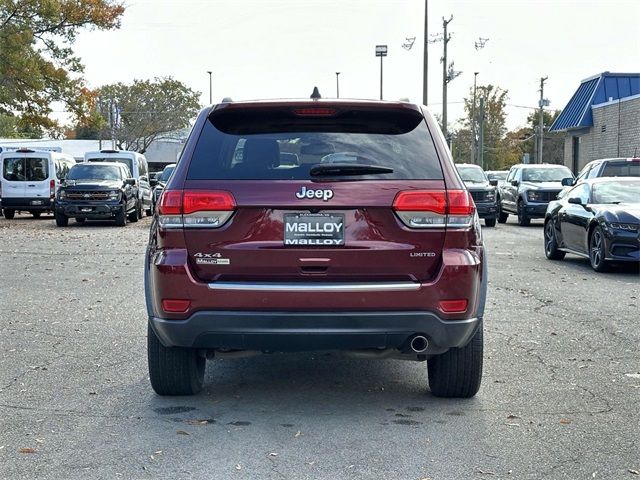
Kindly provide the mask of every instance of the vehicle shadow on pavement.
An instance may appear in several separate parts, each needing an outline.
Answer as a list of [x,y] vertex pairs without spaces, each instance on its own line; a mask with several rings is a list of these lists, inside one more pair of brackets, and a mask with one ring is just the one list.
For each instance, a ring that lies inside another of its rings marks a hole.
[[[301,420],[310,421],[328,416],[356,419],[356,423],[373,422],[383,425],[396,425],[415,427],[432,420],[435,413],[439,418],[443,414],[456,415],[456,410],[473,406],[477,409],[478,399],[442,399],[432,396],[427,387],[426,362],[412,362],[396,360],[355,359],[339,353],[304,353],[263,355],[246,359],[232,359],[214,360],[208,363],[204,391],[195,397],[149,397],[149,407],[161,417],[169,415],[176,420],[184,418],[187,423],[194,418],[231,426],[247,426],[255,422],[294,426]],[[175,417],[181,410],[184,415]]]

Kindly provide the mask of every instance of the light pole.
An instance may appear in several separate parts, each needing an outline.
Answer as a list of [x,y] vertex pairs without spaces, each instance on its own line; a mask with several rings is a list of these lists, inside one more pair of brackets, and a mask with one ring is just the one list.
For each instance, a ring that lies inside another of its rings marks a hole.
[[472,133],[471,158],[472,163],[476,165],[476,116],[475,112],[476,102],[476,91],[477,87],[476,85],[478,72],[474,72],[474,87],[473,94],[472,117],[472,129],[471,127]]
[[428,0],[425,0],[424,30],[424,42],[423,65],[423,105],[428,105],[428,40]]
[[384,99],[383,98],[383,57],[387,56],[388,49],[387,45],[376,45],[375,50],[376,57],[380,57],[380,100]]
[[335,72],[336,76],[336,98],[340,98],[339,95],[339,76],[341,72]]
[[212,102],[212,71],[207,71],[207,72],[209,76],[209,103],[211,106]]

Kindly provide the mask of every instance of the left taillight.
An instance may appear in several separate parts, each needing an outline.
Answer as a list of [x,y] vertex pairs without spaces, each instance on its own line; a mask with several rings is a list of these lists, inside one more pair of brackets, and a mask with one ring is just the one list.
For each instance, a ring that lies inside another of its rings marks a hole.
[[164,189],[158,204],[158,215],[160,228],[219,228],[227,222],[235,210],[236,206],[235,200],[231,193],[223,191],[189,190],[182,191]]
[[51,179],[50,182],[50,199],[52,199],[52,201],[55,197],[56,189],[56,184],[54,179]]

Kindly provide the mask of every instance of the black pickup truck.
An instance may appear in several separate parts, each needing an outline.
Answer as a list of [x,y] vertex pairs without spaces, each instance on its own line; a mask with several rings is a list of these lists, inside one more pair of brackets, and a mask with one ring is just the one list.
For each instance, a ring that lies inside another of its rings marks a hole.
[[70,217],[75,218],[77,222],[81,223],[88,219],[97,220],[114,219],[117,226],[125,226],[127,218],[132,222],[137,222],[142,216],[142,206],[138,196],[138,187],[127,166],[121,163],[111,162],[89,163],[74,165],[55,195],[55,216],[57,227],[67,227]]
[[473,164],[456,164],[456,168],[465,185],[471,194],[475,204],[478,216],[484,220],[487,227],[494,227],[496,224],[497,214],[496,189],[497,181],[490,181],[481,167]]

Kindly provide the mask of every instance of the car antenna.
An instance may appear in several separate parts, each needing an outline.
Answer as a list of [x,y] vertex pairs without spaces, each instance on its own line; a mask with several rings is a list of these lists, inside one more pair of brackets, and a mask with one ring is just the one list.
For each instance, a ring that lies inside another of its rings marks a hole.
[[310,98],[314,100],[318,100],[321,98],[322,98],[317,86],[316,87],[315,86],[311,95]]

